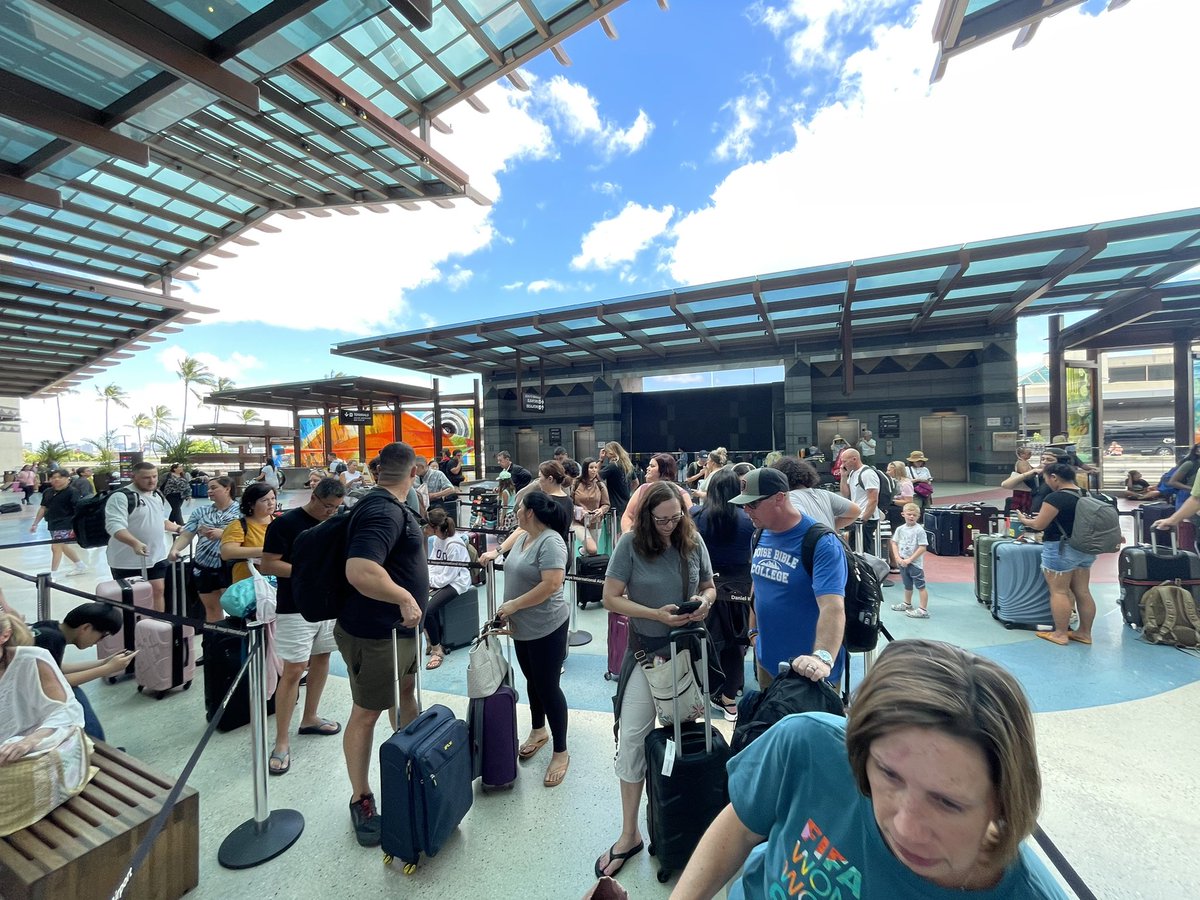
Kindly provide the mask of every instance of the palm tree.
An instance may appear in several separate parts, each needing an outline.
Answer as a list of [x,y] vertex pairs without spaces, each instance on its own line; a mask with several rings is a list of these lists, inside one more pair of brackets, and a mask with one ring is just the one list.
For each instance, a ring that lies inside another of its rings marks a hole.
[[67,445],[63,428],[61,406],[61,397],[65,394],[77,394],[78,391],[71,389],[63,389],[55,394],[56,411],[57,417],[58,427],[60,434],[60,440],[63,445]]
[[[213,383],[213,388],[215,392],[225,391],[233,388],[237,385],[234,380],[224,377],[217,377]],[[222,410],[222,406],[218,404],[214,404],[214,417],[213,424],[216,425],[219,421],[219,416]]]
[[164,405],[159,405],[154,407],[150,414],[153,424],[154,429],[151,440],[153,442],[158,438],[161,427],[172,418],[170,409]]
[[213,385],[213,376],[206,366],[196,358],[188,356],[182,359],[178,366],[177,375],[184,383],[185,390],[184,397],[184,407],[180,431],[181,436],[186,434],[186,420],[189,390],[192,384],[207,385]]
[[95,389],[97,396],[104,401],[105,409],[105,438],[111,442],[109,424],[109,404],[114,403],[121,408],[128,408],[126,401],[128,394],[114,382],[102,389],[97,385]]
[[323,376],[325,380],[330,380],[338,378],[348,377],[346,373],[339,370],[332,370]]
[[261,418],[257,411],[253,409],[242,409],[239,415],[240,418],[244,424],[250,424],[261,419]]
[[150,416],[145,413],[136,413],[131,423],[137,432],[138,447],[141,449],[143,445],[142,438],[142,429],[150,427],[154,425],[154,421]]

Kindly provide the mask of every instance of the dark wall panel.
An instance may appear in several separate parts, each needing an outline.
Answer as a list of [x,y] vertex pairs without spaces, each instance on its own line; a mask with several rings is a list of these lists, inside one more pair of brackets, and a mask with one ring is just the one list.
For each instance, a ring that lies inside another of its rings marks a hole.
[[626,394],[625,398],[631,401],[632,421],[631,451],[645,453],[662,451],[711,449],[721,445],[732,451],[768,450],[773,447],[772,428],[775,417],[774,401],[775,385],[766,384],[683,390],[674,392]]

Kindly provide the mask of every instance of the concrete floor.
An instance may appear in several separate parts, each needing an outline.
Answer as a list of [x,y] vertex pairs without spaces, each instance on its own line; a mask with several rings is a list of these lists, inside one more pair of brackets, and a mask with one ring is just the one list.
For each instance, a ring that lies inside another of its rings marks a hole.
[[[1200,739],[1200,658],[1179,651],[1143,644],[1116,613],[1115,556],[1098,564],[1093,584],[1100,608],[1093,647],[1057,648],[1025,632],[1002,629],[972,597],[970,559],[930,557],[928,567],[933,618],[924,622],[889,615],[888,624],[898,638],[920,634],[949,640],[998,659],[1020,677],[1035,706],[1045,791],[1041,822],[1100,898],[1179,898],[1200,896],[1200,856],[1191,850],[1200,829],[1200,781],[1194,759]],[[579,615],[579,625],[596,639],[571,653],[563,685],[571,706],[571,770],[562,786],[549,791],[540,783],[550,755],[545,750],[523,767],[514,790],[492,795],[476,794],[475,805],[457,834],[436,858],[424,859],[413,876],[383,866],[380,851],[358,848],[351,831],[340,739],[294,737],[291,773],[268,781],[271,807],[298,809],[306,819],[305,833],[290,851],[259,868],[233,872],[217,865],[217,849],[227,834],[253,814],[248,729],[215,735],[189,780],[201,797],[201,884],[192,897],[299,898],[402,895],[415,898],[441,898],[469,891],[482,897],[569,898],[580,897],[593,882],[592,863],[619,832],[619,800],[612,768],[611,683],[604,680],[606,618],[594,607]],[[204,729],[202,684],[158,702],[139,694],[129,682],[112,686],[92,683],[87,690],[112,742],[163,771],[179,773]],[[426,703],[443,702],[460,715],[465,714],[465,650],[459,650],[425,679]],[[656,883],[654,860],[644,853],[627,863],[619,878],[633,897],[666,897],[669,889]],[[350,705],[348,685],[337,657],[321,708],[326,716],[344,721]],[[0,549],[0,564],[32,574],[48,567],[48,547]],[[0,518],[0,545],[18,544],[46,536],[27,533],[33,509]],[[30,584],[0,572],[0,585],[10,603],[32,619],[35,599]],[[1004,494],[967,485],[939,485],[939,500],[969,494],[990,499]],[[108,576],[101,551],[90,575],[63,579],[72,587],[87,588]],[[59,618],[74,604],[74,598],[58,594],[52,612]],[[522,733],[529,726],[526,707],[517,712]]]

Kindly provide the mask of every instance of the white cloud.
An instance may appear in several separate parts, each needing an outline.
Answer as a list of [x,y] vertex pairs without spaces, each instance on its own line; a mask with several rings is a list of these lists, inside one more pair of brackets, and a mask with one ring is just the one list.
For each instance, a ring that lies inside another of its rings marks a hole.
[[247,380],[247,373],[265,367],[264,363],[255,356],[235,351],[226,359],[207,352],[198,352],[190,353],[181,345],[176,344],[164,349],[158,354],[158,358],[166,372],[173,377],[177,377],[179,364],[186,356],[191,356],[203,365],[213,377],[222,377],[232,379],[243,387],[253,382]]
[[640,205],[631,201],[614,217],[597,222],[582,239],[580,252],[571,262],[571,267],[576,270],[591,268],[606,270],[612,269],[620,264],[632,262],[639,252],[649,246],[659,235],[663,234],[675,212],[675,208],[669,205],[660,209]]
[[732,111],[733,123],[715,148],[715,155],[720,160],[735,159],[743,161],[749,158],[753,145],[753,136],[763,121],[763,115],[768,108],[770,99],[768,93],[760,87],[755,93],[739,96],[721,108]]
[[605,157],[611,157],[620,154],[632,154],[642,147],[653,131],[654,125],[645,111],[640,109],[633,123],[626,128],[622,128],[615,123],[601,117],[598,102],[586,87],[571,81],[558,74],[547,82],[544,88],[534,85],[532,90],[547,106],[549,114],[575,142],[587,140],[593,141]]
[[539,279],[530,282],[527,287],[528,293],[537,294],[548,290],[562,293],[567,287],[562,283],[553,279]]
[[[230,246],[240,254],[236,260],[209,258],[219,268],[201,273],[192,300],[219,310],[204,322],[263,322],[272,325],[320,331],[334,326],[357,336],[410,327],[417,315],[406,298],[412,290],[443,280],[441,268],[450,260],[465,258],[502,238],[492,224],[491,207],[459,199],[452,210],[424,204],[415,213],[390,204],[383,215],[360,209],[357,215],[293,220],[278,216],[269,220],[281,233],[248,232],[260,245],[252,248]],[[442,115],[455,129],[452,135],[433,134],[434,147],[469,175],[474,188],[493,201],[501,197],[498,176],[519,160],[545,157],[553,151],[550,129],[529,112],[530,95],[497,84],[479,92],[491,112],[482,116],[463,103]],[[443,279],[451,290],[462,287],[469,277],[461,266]]]
[[449,275],[445,276],[445,282],[447,287],[453,291],[457,291],[467,286],[473,278],[474,274],[472,270],[455,265]]
[[608,181],[596,183],[592,186],[594,191],[601,194],[614,197],[620,194],[622,189],[620,184]]
[[[928,85],[935,50],[929,36],[937,0],[923,0],[910,25],[876,29],[873,45],[846,60],[843,98],[816,111],[809,122],[795,121],[791,148],[734,170],[713,191],[709,204],[676,221],[666,264],[676,282],[697,283],[947,245],[1200,205],[1200,183],[1194,179],[1194,116],[1186,114],[1196,75],[1191,37],[1200,29],[1200,4],[1185,0],[1131,5],[1093,17],[1069,9],[1044,22],[1031,44],[1015,52],[1005,40],[988,43],[954,59],[941,83]],[[1152,138],[1129,122],[1155,123]]]
[[908,5],[912,0],[791,0],[779,7],[759,3],[751,6],[751,18],[766,26],[775,35],[784,39],[792,64],[798,68],[835,67],[845,57],[844,44],[848,35],[868,28],[897,7]]
[[502,286],[502,289],[506,291],[512,291],[524,287],[525,282],[521,281],[513,281]]

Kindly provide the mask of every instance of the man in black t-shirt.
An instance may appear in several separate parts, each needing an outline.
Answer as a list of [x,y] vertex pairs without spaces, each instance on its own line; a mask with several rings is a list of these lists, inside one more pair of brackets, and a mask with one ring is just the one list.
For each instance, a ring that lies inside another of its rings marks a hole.
[[337,647],[334,637],[332,621],[313,623],[307,621],[296,608],[291,589],[292,549],[299,534],[336,514],[342,504],[346,490],[339,478],[325,477],[318,482],[305,506],[289,510],[269,524],[264,541],[260,571],[277,578],[275,647],[284,665],[276,692],[276,741],[267,766],[272,775],[283,775],[290,769],[290,726],[302,676],[308,672],[304,709],[299,724],[298,734],[332,736],[342,731],[339,723],[320,717],[318,708],[328,674],[330,655]]
[[[380,825],[368,777],[374,749],[374,729],[380,713],[387,709],[393,728],[404,726],[419,714],[414,690],[418,650],[418,628],[428,596],[428,569],[425,540],[418,519],[404,503],[416,473],[414,448],[403,442],[392,442],[379,451],[376,479],[378,486],[355,506],[347,535],[346,578],[352,588],[335,628],[335,637],[347,667],[353,701],[352,711],[346,725],[343,744],[352,791],[351,816],[359,843],[366,847],[380,844]],[[393,704],[396,679],[400,676],[400,704],[399,723]],[[398,633],[398,672],[392,639],[394,627]]]
[[463,463],[463,451],[460,449],[455,449],[452,454],[443,459],[440,465],[441,469],[455,488],[459,487],[465,480],[466,476],[462,473]]
[[79,649],[90,649],[101,639],[122,630],[122,616],[116,608],[100,602],[92,602],[80,605],[71,610],[61,623],[53,620],[46,620],[32,624],[34,645],[48,651],[65,676],[84,712],[84,730],[92,739],[105,740],[105,733],[81,686],[98,678],[118,675],[126,669],[137,651],[123,651],[102,660],[64,664],[65,649],[69,643]]
[[43,492],[41,504],[30,527],[30,533],[36,532],[41,519],[45,518],[50,536],[53,540],[65,542],[51,544],[51,574],[57,573],[63,554],[75,565],[69,574],[74,575],[86,574],[89,568],[79,555],[79,549],[75,544],[66,542],[75,540],[73,517],[81,498],[75,487],[70,482],[67,470],[57,469],[49,474],[50,486]]
[[510,455],[507,451],[499,451],[495,458],[502,471],[508,471],[512,480],[514,489],[518,492],[534,480],[532,473],[527,469],[513,462]]

